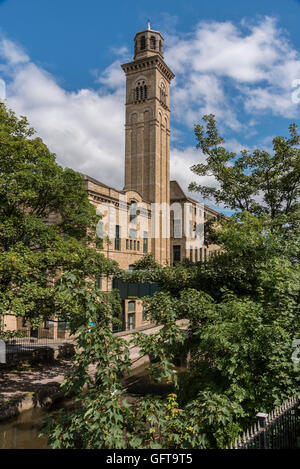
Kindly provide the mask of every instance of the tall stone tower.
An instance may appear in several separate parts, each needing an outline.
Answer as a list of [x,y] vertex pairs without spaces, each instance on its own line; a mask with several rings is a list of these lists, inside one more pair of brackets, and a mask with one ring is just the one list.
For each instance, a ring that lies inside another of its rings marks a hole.
[[144,200],[153,204],[159,204],[163,211],[156,209],[154,216],[155,222],[152,228],[152,243],[151,250],[157,261],[163,264],[170,261],[170,244],[169,235],[170,223],[169,219],[170,189],[170,82],[175,76],[163,60],[163,38],[160,33],[151,29],[148,22],[148,29],[137,33],[134,39],[134,61],[121,65],[126,75],[126,111],[125,134],[125,185],[124,190],[136,190]]

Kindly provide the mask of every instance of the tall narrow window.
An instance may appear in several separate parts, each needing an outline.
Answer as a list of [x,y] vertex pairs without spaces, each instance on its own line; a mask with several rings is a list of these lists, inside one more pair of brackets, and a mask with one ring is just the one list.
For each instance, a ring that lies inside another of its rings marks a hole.
[[147,99],[148,96],[146,95],[148,94],[147,91],[147,85],[144,85],[144,99]]
[[99,276],[96,276],[95,281],[95,286],[97,290],[101,290],[102,286],[102,280],[101,276],[97,275]]
[[190,260],[192,263],[193,259],[193,250],[194,249],[190,248]]
[[136,101],[139,101],[139,91],[140,89],[138,85],[136,88]]
[[129,313],[128,316],[128,330],[136,329],[135,328],[135,313]]
[[189,224],[189,237],[192,238],[193,236],[193,223],[190,219]]
[[173,259],[174,263],[176,262],[180,262],[181,260],[181,246],[179,245],[174,245],[173,248]]
[[143,236],[143,253],[147,253],[148,251],[148,232],[146,231],[144,231]]
[[142,36],[141,39],[141,50],[144,50],[146,47],[146,41],[145,36]]
[[150,48],[152,49],[156,49],[156,40],[154,36],[151,36],[150,41]]
[[120,231],[120,227],[121,226],[117,225],[115,227],[115,250],[120,251],[121,247]]
[[136,213],[137,209],[137,205],[136,202],[132,202],[130,206],[129,212],[130,222],[130,223],[135,224],[137,223],[137,218],[136,220],[137,215]]
[[195,248],[195,262],[198,262],[198,250],[199,249]]
[[182,232],[181,219],[174,219],[173,221],[173,225],[174,229],[173,230],[173,234],[174,238],[181,238],[182,236]]
[[166,104],[166,92],[165,85],[162,83],[161,82],[160,89],[160,101],[164,104]]

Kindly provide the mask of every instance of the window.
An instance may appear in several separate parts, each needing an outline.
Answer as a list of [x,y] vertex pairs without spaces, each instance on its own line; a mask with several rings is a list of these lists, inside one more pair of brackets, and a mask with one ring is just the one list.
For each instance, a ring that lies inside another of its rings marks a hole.
[[130,240],[130,250],[132,250],[132,240]]
[[190,219],[189,224],[189,237],[192,238],[193,236],[193,223]]
[[61,321],[59,321],[58,324],[58,330],[65,331],[69,329],[69,322]]
[[143,253],[147,253],[148,251],[148,232],[144,231],[143,236]]
[[181,260],[181,246],[179,245],[174,245],[173,248],[173,260],[174,264],[176,262],[180,262]]
[[129,247],[129,241],[130,240],[126,239],[126,248],[128,251]]
[[198,262],[198,250],[199,249],[195,248],[195,262]]
[[190,260],[192,263],[193,259],[193,250],[194,249],[190,248]]
[[156,40],[154,36],[151,36],[150,41],[150,49],[156,49]]
[[120,227],[121,226],[117,225],[115,227],[115,250],[120,251],[121,247],[120,231]]
[[141,42],[140,49],[143,50],[146,48],[146,41],[145,36],[142,36],[141,38]]
[[203,259],[202,256],[203,258],[202,253],[202,249],[204,248],[200,248],[199,253],[200,251],[200,262],[204,261],[203,260]]
[[134,271],[135,266],[136,265],[133,264],[129,265],[129,269],[128,267],[129,271]]
[[128,330],[136,329],[135,328],[135,313],[129,313],[128,316]]
[[136,202],[132,202],[130,205],[129,213],[130,219],[130,223],[135,224],[137,223],[137,218],[136,220],[137,214],[136,215],[137,210],[137,206]]
[[207,260],[207,250],[208,249],[204,248],[204,262],[208,261]]
[[144,100],[147,99],[148,95],[148,91],[147,86],[144,81],[141,82],[138,82],[136,87],[135,90],[135,100],[138,101]]
[[129,301],[128,304],[128,312],[134,312],[135,310],[135,301]]
[[140,241],[137,241],[137,249],[139,252],[140,248]]
[[160,89],[160,101],[164,104],[166,104],[166,95],[167,97],[165,85],[162,83],[161,82]]
[[173,222],[173,234],[174,238],[181,238],[182,236],[182,230],[181,223],[181,219],[174,219]]
[[136,240],[134,240],[134,250],[136,250]]
[[96,276],[95,281],[95,287],[97,290],[101,290],[102,286],[102,280],[101,276],[97,275],[99,276]]

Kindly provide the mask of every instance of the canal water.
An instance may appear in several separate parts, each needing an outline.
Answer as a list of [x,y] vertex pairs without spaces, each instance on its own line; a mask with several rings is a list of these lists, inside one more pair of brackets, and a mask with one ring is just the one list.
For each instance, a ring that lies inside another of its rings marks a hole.
[[[5,423],[0,423],[0,449],[45,449],[49,448],[47,441],[47,436],[39,437],[43,424],[44,418],[61,407],[66,408],[72,406],[72,400],[65,402],[60,402],[56,404],[50,409],[35,408],[23,412],[18,416]],[[174,391],[173,386],[165,383],[157,384],[152,382],[144,365],[135,369],[132,373],[129,378],[125,379],[124,383],[127,389],[126,397],[131,397],[130,401],[134,400],[137,396],[151,393],[160,395],[169,393]],[[177,368],[177,373],[185,370]]]
[[47,441],[47,437],[44,436],[40,438],[38,437],[42,428],[42,422],[44,418],[48,413],[44,410],[40,408],[35,408],[23,412],[17,417],[4,424],[0,424],[0,449],[48,449]]

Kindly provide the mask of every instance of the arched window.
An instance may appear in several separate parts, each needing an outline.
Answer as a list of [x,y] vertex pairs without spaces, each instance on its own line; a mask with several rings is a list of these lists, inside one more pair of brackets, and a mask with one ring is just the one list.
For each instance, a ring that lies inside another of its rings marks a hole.
[[150,41],[150,49],[156,49],[156,40],[154,36],[151,36]]
[[136,224],[137,222],[137,203],[135,201],[131,201],[129,211],[130,219],[130,223]]
[[141,50],[144,50],[146,47],[146,43],[145,36],[142,36],[141,39],[141,47],[140,45]]
[[134,312],[135,310],[135,301],[129,301],[128,304],[128,312]]
[[161,83],[160,86],[160,101],[164,104],[166,104],[166,98],[167,94],[166,93],[166,89],[164,83]]
[[140,101],[146,99],[147,99],[148,93],[147,84],[146,86],[145,81],[139,81],[135,89],[135,99],[136,101]]

